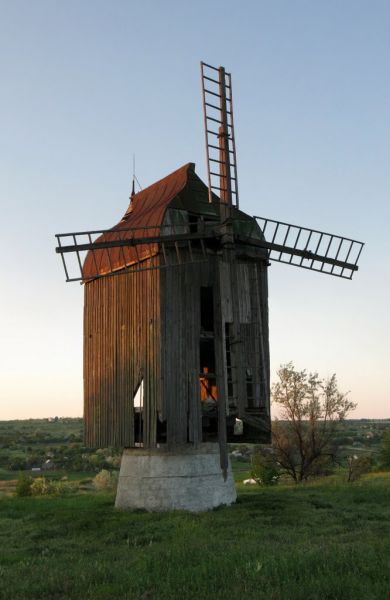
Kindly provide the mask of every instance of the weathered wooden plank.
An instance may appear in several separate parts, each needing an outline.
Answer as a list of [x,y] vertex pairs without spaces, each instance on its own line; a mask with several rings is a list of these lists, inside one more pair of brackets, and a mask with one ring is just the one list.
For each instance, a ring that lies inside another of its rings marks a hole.
[[231,284],[230,261],[224,260],[219,261],[219,267],[221,286],[220,284],[221,294],[221,308],[223,321],[226,323],[232,323],[234,318],[233,315],[233,304]]
[[237,405],[239,414],[242,414],[246,405],[246,396],[245,379],[243,363],[243,345],[242,334],[240,324],[240,312],[239,308],[240,304],[240,293],[238,279],[237,264],[230,255],[231,264],[230,268],[233,312],[233,321],[230,328],[230,342],[233,378],[233,392]]
[[216,273],[214,285],[214,340],[216,371],[216,375],[218,394],[218,437],[220,452],[220,464],[225,480],[227,476],[228,458],[226,421],[227,393],[226,368],[224,370],[225,344],[225,327],[222,316],[221,296],[221,285],[219,267],[219,261],[217,261],[215,267]]
[[251,318],[250,291],[249,282],[248,265],[242,262],[235,262],[235,268],[236,274],[234,283],[232,282],[236,287],[237,291],[238,307],[238,318],[240,323],[250,323],[252,319]]

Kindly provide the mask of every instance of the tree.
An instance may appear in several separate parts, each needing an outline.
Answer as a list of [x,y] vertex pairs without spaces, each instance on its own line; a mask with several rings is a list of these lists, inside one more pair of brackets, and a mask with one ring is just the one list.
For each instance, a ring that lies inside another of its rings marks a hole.
[[305,370],[297,371],[292,363],[280,367],[278,374],[279,380],[273,387],[273,402],[280,407],[280,419],[275,420],[273,426],[273,445],[276,460],[282,468],[297,483],[301,482],[314,475],[325,474],[329,468],[329,463],[335,459],[335,451],[332,446],[338,424],[357,406],[347,398],[348,394],[341,393],[338,389],[335,375],[327,380],[320,379],[317,373],[308,374]]

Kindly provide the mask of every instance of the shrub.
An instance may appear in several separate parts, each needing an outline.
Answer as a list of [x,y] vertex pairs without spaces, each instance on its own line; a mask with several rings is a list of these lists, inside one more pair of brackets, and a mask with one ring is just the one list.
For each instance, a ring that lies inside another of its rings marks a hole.
[[115,488],[117,483],[117,472],[111,472],[103,468],[93,479],[93,485],[97,491],[110,490]]
[[38,477],[33,480],[31,487],[31,493],[33,496],[50,495],[55,493],[55,488],[52,482],[44,477]]
[[266,456],[260,452],[254,453],[251,458],[251,477],[260,485],[268,486],[277,484],[280,475],[278,466],[272,456]]
[[25,473],[21,473],[18,479],[16,487],[16,495],[20,497],[30,496],[32,492],[31,487],[33,482],[33,478],[31,476],[27,476]]
[[34,496],[57,495],[64,495],[75,492],[77,488],[77,486],[66,481],[57,481],[49,480],[44,477],[38,477],[33,480],[31,487],[31,494]]
[[60,480],[62,481],[51,482],[53,487],[53,493],[57,495],[61,495],[61,496],[73,493],[77,491],[78,489],[78,485],[67,481],[65,480]]
[[380,454],[380,458],[382,466],[386,469],[390,469],[390,429],[387,429],[384,434],[383,437],[383,441]]
[[349,456],[347,459],[347,481],[352,482],[358,480],[362,475],[371,471],[372,467],[372,461],[371,457],[363,456],[359,457],[355,455],[356,456]]

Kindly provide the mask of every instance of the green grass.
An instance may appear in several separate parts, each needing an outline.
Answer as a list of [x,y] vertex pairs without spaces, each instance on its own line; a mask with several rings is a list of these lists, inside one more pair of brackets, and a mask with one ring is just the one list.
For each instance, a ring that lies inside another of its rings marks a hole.
[[4,469],[0,468],[0,481],[7,481],[14,480],[18,478],[20,472],[16,471],[11,471]]
[[9,600],[27,599],[138,600],[202,599],[229,600],[244,599],[301,600],[378,600],[388,597],[390,544],[389,528],[390,510],[390,474],[376,474],[350,485],[324,480],[302,486],[278,486],[267,489],[238,485],[239,498],[236,505],[201,514],[180,513],[160,514],[115,511],[113,495],[86,494],[65,498],[0,498],[0,582],[0,597]]

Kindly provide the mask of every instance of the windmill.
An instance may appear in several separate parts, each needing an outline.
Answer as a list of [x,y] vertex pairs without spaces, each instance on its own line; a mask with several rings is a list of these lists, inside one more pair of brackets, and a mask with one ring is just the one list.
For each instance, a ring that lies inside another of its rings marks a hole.
[[206,186],[195,173],[195,165],[190,163],[131,197],[128,209],[118,224],[107,230],[75,232],[57,235],[57,252],[61,255],[67,281],[81,281],[84,285],[84,398],[85,442],[92,447],[118,446],[124,448],[116,503],[118,507],[157,510],[177,508],[200,510],[235,501],[235,491],[226,446],[230,441],[270,442],[270,390],[267,267],[275,261],[351,280],[364,244],[348,238],[244,213],[240,210],[234,125],[231,75],[223,68],[201,63],[201,74],[208,181]]

